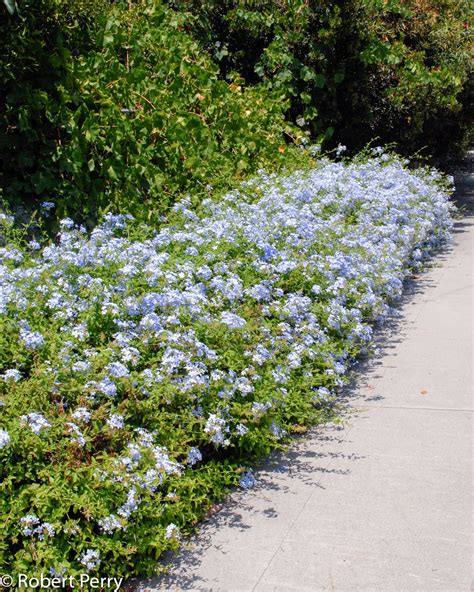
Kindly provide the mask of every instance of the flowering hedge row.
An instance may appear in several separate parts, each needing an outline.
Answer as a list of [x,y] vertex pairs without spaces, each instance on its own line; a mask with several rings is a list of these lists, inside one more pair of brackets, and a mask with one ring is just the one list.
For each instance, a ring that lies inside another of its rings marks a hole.
[[[0,344],[1,570],[13,574],[102,572],[112,577],[152,572],[162,551],[177,547],[180,531],[186,532],[230,484],[252,485],[253,476],[240,467],[279,444],[299,425],[319,420],[353,359],[371,341],[371,324],[387,316],[389,303],[401,295],[403,278],[447,238],[451,225],[446,183],[433,170],[408,171],[405,162],[377,151],[369,161],[337,162],[321,159],[314,169],[280,177],[263,174],[216,202],[208,199],[197,213],[184,200],[175,207],[174,218],[159,231],[136,225],[130,217],[109,214],[90,235],[66,218],[57,241],[41,246],[35,240],[23,247],[11,240],[0,251]],[[8,233],[9,219],[3,214],[4,233]]]

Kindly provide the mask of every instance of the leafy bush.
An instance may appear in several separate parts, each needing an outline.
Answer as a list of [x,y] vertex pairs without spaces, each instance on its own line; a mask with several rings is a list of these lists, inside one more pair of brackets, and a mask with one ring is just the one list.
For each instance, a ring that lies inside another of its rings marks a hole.
[[288,114],[290,120],[311,131],[313,138],[346,145],[356,151],[377,136],[384,143],[397,142],[399,149],[411,154],[426,145],[432,153],[442,157],[457,147],[462,149],[472,123],[472,47],[470,30],[472,11],[468,0],[344,0],[337,3],[301,0],[253,3],[231,0],[170,0],[169,4],[179,11],[189,10],[194,15],[193,32],[220,65],[224,76],[235,69],[249,82],[265,81],[268,88],[279,91],[292,102]]
[[222,74],[226,76],[235,71],[241,73],[249,83],[264,81],[268,89],[279,92],[281,97],[290,101],[289,118],[305,129],[309,126],[314,136],[320,141],[331,137],[340,118],[335,98],[337,87],[344,78],[344,60],[349,59],[348,69],[354,68],[357,57],[357,45],[360,41],[354,35],[353,21],[346,17],[348,9],[353,19],[354,2],[326,3],[305,1],[248,3],[234,0],[214,1],[175,0],[168,3],[179,11],[189,10],[196,17],[191,23],[193,32],[212,56],[220,65]]
[[373,0],[367,3],[368,43],[361,56],[367,67],[372,97],[376,88],[381,88],[374,103],[372,125],[385,140],[396,130],[395,139],[406,152],[428,146],[437,157],[445,160],[455,152],[464,150],[472,139],[472,37],[471,30],[473,13],[471,3],[466,0],[411,0],[407,2],[392,1],[386,4]]
[[58,143],[63,142],[61,111],[61,84],[69,75],[72,58],[91,49],[92,45],[93,24],[107,4],[98,0],[22,0],[17,10],[11,15],[0,5],[0,46],[2,58],[0,64],[0,184],[6,198],[13,202],[21,201],[26,205],[37,196],[52,196],[60,184],[62,173],[53,158]]
[[197,212],[185,200],[175,205],[173,222],[158,231],[134,222],[129,216],[109,214],[91,234],[65,218],[56,242],[23,244],[7,215],[0,218],[10,241],[0,251],[0,395],[1,518],[0,569],[9,574],[65,573],[74,577],[85,570],[115,576],[152,572],[161,553],[178,545],[179,531],[188,532],[213,500],[232,484],[251,486],[253,479],[244,466],[284,441],[287,434],[305,424],[322,420],[355,355],[370,344],[372,322],[385,319],[390,302],[401,295],[403,278],[421,263],[448,235],[451,224],[445,184],[433,170],[408,171],[402,161],[376,151],[377,157],[350,162],[322,160],[311,169],[284,176],[262,175],[224,196],[220,203],[207,199]]
[[[5,29],[9,32],[8,56],[14,66],[0,75],[5,82],[6,105],[3,115],[5,127],[0,138],[0,146],[7,157],[2,165],[6,196],[12,199],[25,194],[37,200],[51,199],[57,203],[57,211],[89,222],[109,208],[145,218],[162,214],[180,193],[189,189],[203,193],[208,185],[228,187],[237,179],[263,165],[281,162],[285,133],[295,137],[302,134],[285,123],[283,117],[284,104],[275,101],[273,95],[258,88],[245,90],[237,75],[230,84],[219,79],[217,67],[184,30],[184,20],[154,1],[120,2],[98,11],[86,24],[83,37],[64,33],[65,26],[53,9],[55,3],[44,0],[39,8],[23,6],[26,21],[11,18]],[[20,56],[16,56],[18,38],[27,46]]]

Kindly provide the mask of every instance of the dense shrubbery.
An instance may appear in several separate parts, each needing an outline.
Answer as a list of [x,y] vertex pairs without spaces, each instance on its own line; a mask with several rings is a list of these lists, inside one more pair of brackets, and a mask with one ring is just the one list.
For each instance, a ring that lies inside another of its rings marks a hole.
[[18,10],[11,15],[0,4],[0,183],[6,200],[23,203],[30,212],[42,200],[54,200],[58,215],[71,215],[90,224],[105,210],[131,212],[143,219],[160,216],[181,193],[190,190],[197,201],[206,193],[205,187],[228,188],[246,174],[254,173],[260,166],[277,167],[287,156],[284,145],[309,134],[317,141],[357,149],[377,135],[380,142],[397,143],[400,149],[411,154],[426,143],[437,156],[446,156],[465,139],[472,98],[469,0],[344,0],[338,3],[301,0],[251,3],[233,0],[169,0],[167,9],[157,0],[110,1],[88,0],[18,0]]
[[262,81],[291,101],[288,117],[318,138],[340,142],[356,150],[375,137],[384,142],[395,142],[401,150],[411,154],[423,146],[440,158],[465,144],[472,119],[472,8],[469,0],[344,0],[340,2],[322,2],[318,0],[283,0],[253,3],[236,0],[169,0],[169,4],[179,10],[188,10],[194,15],[193,32],[220,65],[223,76],[232,71],[240,72],[248,82]]
[[0,190],[10,202],[22,203],[29,207],[36,196],[56,197],[64,175],[55,159],[56,147],[61,145],[65,140],[61,110],[61,90],[70,78],[69,73],[73,57],[86,52],[93,46],[95,19],[100,19],[101,11],[100,6],[105,7],[107,3],[91,0],[22,0],[17,10],[11,15],[0,5],[0,46],[1,50],[0,71]]
[[174,209],[174,221],[159,231],[139,225],[126,216],[109,214],[90,235],[70,219],[63,220],[57,240],[41,246],[35,240],[25,245],[8,217],[2,215],[3,232],[12,236],[0,251],[0,472],[1,572],[17,574],[100,572],[109,576],[152,572],[160,553],[178,544],[178,530],[187,531],[229,484],[252,485],[252,476],[241,467],[282,442],[297,426],[320,420],[355,355],[371,341],[371,323],[386,317],[390,302],[401,295],[403,278],[446,238],[451,225],[445,183],[431,171],[408,172],[400,161],[375,150],[376,158],[351,163],[322,160],[312,169],[285,176],[262,175],[225,196],[220,203],[206,199],[198,212],[182,200]]
[[163,213],[180,192],[190,189],[196,194],[210,184],[227,187],[241,176],[282,159],[286,133],[296,137],[302,133],[283,122],[284,106],[273,94],[258,88],[244,89],[238,76],[228,83],[220,79],[218,69],[185,31],[184,19],[154,1],[119,2],[108,8],[96,9],[93,18],[81,18],[88,11],[79,4],[69,29],[65,16],[56,14],[54,0],[44,0],[37,5],[22,3],[21,16],[13,15],[0,29],[7,34],[6,57],[1,75],[4,97],[0,146],[3,155],[2,184],[7,197],[27,196],[36,201],[53,198],[58,212],[88,221],[107,209],[132,213],[140,218]]

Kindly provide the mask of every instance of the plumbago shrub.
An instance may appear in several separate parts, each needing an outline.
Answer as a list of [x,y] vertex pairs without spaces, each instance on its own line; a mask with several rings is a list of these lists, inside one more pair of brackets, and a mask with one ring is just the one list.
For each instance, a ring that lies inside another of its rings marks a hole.
[[167,548],[171,550],[229,485],[252,486],[253,478],[247,464],[281,443],[302,425],[321,420],[354,357],[371,342],[371,323],[385,319],[391,302],[401,295],[403,279],[448,237],[451,224],[447,184],[431,170],[408,171],[405,162],[376,150],[372,159],[334,162],[323,157],[314,168],[282,176],[262,174],[216,202],[208,198],[197,212],[185,200],[175,205],[174,220],[159,230],[137,225],[130,216],[109,214],[90,234],[67,218],[55,242],[21,245],[5,214],[2,219],[7,242],[0,250],[0,343],[1,571],[14,574],[61,573],[74,576],[85,570],[119,577],[156,570],[156,560]]

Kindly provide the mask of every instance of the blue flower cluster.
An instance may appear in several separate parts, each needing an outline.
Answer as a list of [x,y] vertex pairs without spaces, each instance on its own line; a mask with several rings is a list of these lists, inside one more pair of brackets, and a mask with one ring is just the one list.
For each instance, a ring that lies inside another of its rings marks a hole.
[[28,515],[21,518],[20,522],[22,526],[22,532],[24,536],[28,537],[35,536],[40,540],[44,540],[45,535],[50,537],[54,537],[55,533],[54,527],[50,524],[46,522],[42,522],[37,516],[33,515]]
[[[316,408],[331,400],[355,355],[371,341],[373,323],[387,317],[391,303],[402,294],[403,279],[447,239],[452,225],[448,195],[438,174],[431,170],[409,171],[404,162],[380,152],[372,160],[357,163],[320,161],[313,170],[282,176],[262,174],[217,201],[207,199],[196,212],[185,199],[175,207],[173,222],[159,230],[141,229],[145,236],[138,237],[131,216],[107,214],[102,224],[89,233],[69,219],[63,220],[57,242],[24,251],[9,243],[0,249],[0,326],[17,345],[2,357],[0,387],[3,397],[0,455],[16,449],[27,434],[42,446],[46,465],[54,457],[54,470],[61,474],[61,460],[94,466],[94,480],[114,492],[114,503],[94,504],[86,525],[68,519],[53,526],[30,513],[21,518],[17,536],[70,535],[92,525],[105,537],[119,536],[145,515],[155,495],[164,519],[163,539],[176,540],[179,531],[169,517],[169,507],[178,497],[157,495],[213,457],[235,449],[252,451],[256,441],[276,443],[298,422],[295,400]],[[100,565],[99,552],[90,548],[76,559],[90,571]],[[256,479],[247,472],[239,479],[243,488],[252,487]]]

